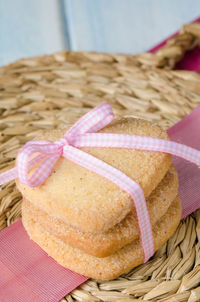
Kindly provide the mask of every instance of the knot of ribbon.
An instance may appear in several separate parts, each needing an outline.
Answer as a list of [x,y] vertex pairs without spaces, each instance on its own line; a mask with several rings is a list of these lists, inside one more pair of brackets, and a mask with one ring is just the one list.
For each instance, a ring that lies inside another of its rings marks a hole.
[[114,115],[110,104],[104,103],[90,111],[77,121],[65,134],[62,138],[57,141],[53,142],[43,140],[27,142],[18,152],[16,167],[1,174],[0,175],[0,185],[16,178],[22,183],[31,187],[36,187],[44,183],[51,173],[56,162],[62,156],[69,160],[106,178],[114,183],[129,194],[133,200],[137,215],[141,238],[141,241],[144,253],[144,263],[154,254],[154,244],[151,225],[145,199],[142,188],[132,179],[117,169],[78,148],[85,147],[124,148],[162,152],[169,153],[183,158],[199,166],[200,166],[200,151],[194,149],[190,147],[170,141],[156,138],[132,135],[107,133],[97,133],[113,120]]

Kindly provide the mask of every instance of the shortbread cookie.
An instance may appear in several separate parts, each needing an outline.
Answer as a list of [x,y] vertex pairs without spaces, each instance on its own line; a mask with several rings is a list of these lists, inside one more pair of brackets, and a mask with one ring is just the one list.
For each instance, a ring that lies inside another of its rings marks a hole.
[[[31,238],[37,243],[51,256],[60,264],[76,272],[100,280],[110,280],[126,272],[133,267],[137,266],[143,262],[143,250],[139,241],[137,240],[121,249],[113,255],[103,258],[98,258],[87,254],[75,248],[73,248],[63,242],[42,228],[39,223],[35,222],[34,218],[27,217],[24,214],[23,219],[23,223]],[[181,218],[181,206],[180,199],[177,197],[166,213],[153,228],[153,234],[154,238],[155,250],[162,246],[169,238],[173,234],[177,227]]]
[[[37,207],[73,226],[78,228],[82,231],[97,233],[105,232],[121,221],[133,208],[133,202],[129,194],[122,190],[116,185],[107,179],[72,162],[62,157],[57,162],[51,174],[42,186],[34,188],[21,184],[17,179],[17,185],[24,197],[32,202]],[[82,148],[82,149],[116,168],[120,170],[140,184],[147,198],[163,178],[171,164],[171,156],[165,153],[119,148]],[[113,124],[103,129],[101,132],[125,134],[156,137],[157,138],[168,139],[167,133],[158,126],[147,121],[130,118],[117,120]],[[57,140],[63,136],[64,131],[59,130],[49,132],[38,138],[41,139],[47,139],[51,141]]]
[[[88,254],[98,257],[105,257],[112,254],[126,245],[138,238],[139,232],[136,213],[135,210],[131,211],[121,222],[105,233],[95,234],[82,232],[68,225],[38,209],[30,202],[25,199],[22,206],[22,215],[24,215],[24,211],[26,216],[35,217],[35,220],[44,228],[67,244],[83,251]],[[172,165],[164,178],[147,199],[147,205],[151,222],[152,226],[167,212],[168,208],[178,194],[178,178],[176,170]]]

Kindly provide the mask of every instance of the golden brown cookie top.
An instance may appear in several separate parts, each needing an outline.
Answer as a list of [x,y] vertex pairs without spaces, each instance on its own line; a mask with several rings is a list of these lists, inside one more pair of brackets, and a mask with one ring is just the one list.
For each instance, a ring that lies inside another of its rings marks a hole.
[[[77,227],[81,230],[95,233],[104,232],[118,223],[128,214],[134,205],[130,196],[116,185],[101,176],[78,165],[62,157],[57,162],[51,174],[44,184],[35,188],[31,188],[16,181],[18,187],[24,196],[39,208],[73,226]],[[125,149],[109,148],[80,148],[120,170],[140,184],[144,191],[145,196],[149,196],[150,194],[162,179],[168,170],[171,163],[171,156],[165,153]],[[116,120],[110,125],[99,132],[126,134],[155,137],[157,138],[168,139],[167,133],[158,126],[146,121],[132,118],[125,118]],[[53,131],[44,133],[39,139],[46,139],[52,141],[56,140],[63,136],[65,131],[61,130],[55,130]]]

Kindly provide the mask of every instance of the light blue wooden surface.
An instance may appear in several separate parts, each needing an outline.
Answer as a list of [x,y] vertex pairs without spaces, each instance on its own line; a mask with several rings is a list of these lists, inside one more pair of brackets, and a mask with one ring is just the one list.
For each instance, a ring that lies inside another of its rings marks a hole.
[[2,65],[22,57],[34,56],[36,55],[50,53],[63,49],[67,47],[65,37],[63,33],[60,6],[59,0],[0,0],[0,65]]
[[110,52],[135,53],[145,51],[152,47],[159,42],[180,28],[182,24],[189,22],[196,18],[200,15],[200,0],[61,0],[64,4],[64,8],[68,22],[68,29],[70,40],[70,44],[73,50],[97,51]]
[[0,0],[0,65],[11,62],[19,58],[51,53],[57,51],[65,49],[92,51],[131,53],[143,52],[147,50],[180,28],[182,24],[186,23],[191,21],[200,15],[200,0]]

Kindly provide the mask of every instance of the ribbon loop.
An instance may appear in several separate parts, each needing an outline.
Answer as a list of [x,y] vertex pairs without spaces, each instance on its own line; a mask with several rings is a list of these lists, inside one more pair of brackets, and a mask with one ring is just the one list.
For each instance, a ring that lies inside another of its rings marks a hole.
[[[62,154],[62,146],[57,145],[57,144],[46,141],[32,141],[34,142],[29,142],[18,152],[17,163],[17,167],[18,177],[21,183],[25,184],[31,187],[35,187],[40,185],[47,179],[53,168],[57,160]],[[36,168],[34,169],[30,174],[32,168]]]
[[87,133],[96,132],[103,128],[107,125],[113,120],[114,116],[112,109],[109,103],[105,103],[98,106],[92,110],[90,111],[81,118],[68,130],[64,136],[71,140],[75,136]]

